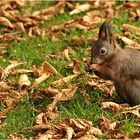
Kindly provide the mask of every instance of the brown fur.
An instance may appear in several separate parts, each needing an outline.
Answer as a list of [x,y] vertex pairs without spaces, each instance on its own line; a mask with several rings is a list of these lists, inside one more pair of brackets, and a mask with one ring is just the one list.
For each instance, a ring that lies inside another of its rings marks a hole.
[[[127,100],[131,105],[135,105],[140,104],[140,51],[132,49],[127,48],[123,49],[119,47],[114,38],[112,32],[111,25],[106,22],[104,22],[99,31],[99,37],[97,41],[95,43],[92,48],[91,56],[91,60],[90,64],[92,64],[92,71],[94,71],[96,75],[104,79],[113,80],[116,88],[116,91],[120,97]],[[102,48],[103,48],[103,52],[101,53]],[[104,55],[102,53],[105,51]]]

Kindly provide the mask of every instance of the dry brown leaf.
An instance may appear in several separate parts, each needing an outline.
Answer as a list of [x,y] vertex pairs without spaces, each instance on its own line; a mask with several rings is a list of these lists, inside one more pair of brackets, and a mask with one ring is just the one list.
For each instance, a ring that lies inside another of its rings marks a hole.
[[92,80],[87,81],[87,85],[88,85],[93,88],[96,89],[101,90],[104,94],[103,95],[108,97],[113,95],[113,94],[115,90],[114,84],[110,81],[108,80],[104,80],[100,78],[95,76],[95,77],[92,78]]
[[82,61],[86,64],[90,62],[91,58],[90,57],[86,58],[88,57],[84,57],[83,59],[82,57]]
[[10,110],[13,106],[11,105],[13,105],[13,101],[17,101],[21,98],[21,94],[19,92],[11,90],[8,91],[10,92],[0,92],[0,100],[5,106],[6,107],[5,110],[3,110],[1,111],[7,113],[5,112],[9,111],[9,108]]
[[27,69],[16,69],[14,70],[13,70],[12,74],[20,74],[33,73],[33,70]]
[[137,105],[133,107],[128,107],[124,108],[124,111],[123,109],[122,113],[127,114],[127,113],[136,115],[139,119],[140,117],[140,105]]
[[75,130],[77,130],[77,132],[75,131],[74,130],[75,134],[74,138],[76,138],[80,137],[84,135],[92,135],[90,134],[97,136],[102,135],[102,131],[99,129],[92,126],[92,123],[87,121],[83,119],[76,119],[70,118],[72,119],[66,119],[61,122],[62,125],[64,123],[66,125],[73,126],[71,127]]
[[74,95],[76,91],[77,87],[73,86],[69,86],[68,88],[64,89],[50,88],[52,87],[41,89],[40,92],[33,92],[30,96],[34,99],[43,99],[47,96],[48,97],[54,97],[54,98],[58,95],[56,94],[62,93],[62,95],[61,99],[58,100],[60,101],[64,101],[71,100],[71,99]]
[[57,119],[59,115],[59,113],[56,108],[55,106],[55,109],[52,111],[48,111],[44,113],[43,118],[43,119],[45,123],[49,121],[52,121]]
[[43,118],[44,114],[45,113],[41,113],[35,117],[36,123],[38,125],[44,124]]
[[101,120],[100,125],[102,128],[102,130],[106,131],[109,130],[114,130],[116,127],[118,122],[117,121],[113,121],[113,122],[105,117],[103,116],[101,116],[100,122]]
[[4,17],[0,17],[0,24],[4,25],[11,28],[14,28],[13,24],[6,18]]
[[[58,99],[58,101],[64,101],[71,100],[71,99],[74,95],[77,89],[77,87],[75,86],[71,86],[67,89],[62,89],[61,93],[62,91],[62,95],[61,98]],[[55,96],[54,98],[56,98]]]
[[34,67],[33,70],[36,77],[39,77],[44,74],[48,75],[51,74],[56,73],[54,74],[60,75],[52,65],[45,61],[45,62],[42,63],[38,68]]
[[38,11],[35,11],[33,14],[32,12],[32,16],[41,15],[53,15],[58,12],[63,8],[64,8],[65,4],[65,0],[61,1],[60,0],[57,4],[50,7],[49,8]]
[[89,10],[91,7],[92,6],[88,3],[83,3],[85,4],[77,5],[75,8],[75,9],[70,12],[69,15],[73,15],[76,14]]
[[21,65],[24,64],[23,62],[11,61],[11,64],[4,69],[1,75],[1,80],[3,80],[7,77],[5,76],[9,76],[8,75],[12,70]]
[[80,64],[77,60],[73,60],[70,64],[67,65],[67,68],[72,69],[72,71],[75,75],[76,74],[80,73]]
[[62,85],[66,83],[68,83],[72,80],[78,76],[79,75],[71,75],[66,77],[65,77],[51,83],[51,85],[58,86]]
[[[16,133],[12,134],[9,135],[9,139],[14,140],[26,140],[28,139],[23,136],[23,135]],[[31,137],[30,140],[32,140]]]
[[60,89],[58,89],[49,87],[47,88],[41,89],[40,91],[48,95],[49,96],[53,97],[54,96],[60,92],[61,92]]
[[84,16],[83,19],[84,21],[91,25],[98,25],[100,23],[105,21],[105,18],[99,17],[100,16],[95,16],[92,12],[88,12],[90,13],[86,13],[88,14]]
[[33,85],[37,85],[48,79],[51,75],[51,73],[46,73],[48,74],[44,73],[41,75],[41,76],[35,79]]
[[47,111],[48,111],[52,112],[55,108],[58,101],[60,101],[61,98],[63,93],[61,91],[60,93],[56,94],[52,103],[47,106]]
[[[89,44],[95,41],[96,39],[96,37],[92,37],[84,38],[76,36],[73,36],[71,41],[71,45],[74,46],[80,46],[80,45],[85,43],[89,43]],[[91,47],[90,46],[90,48],[91,48]]]
[[[47,122],[46,124],[43,123],[39,125],[37,125],[27,129],[28,130],[34,130],[36,131],[47,130],[46,132],[41,134],[41,138],[43,137],[48,138],[48,137],[52,139],[79,139],[83,137],[84,138],[92,137],[102,135],[102,131],[100,129],[93,127],[92,123],[80,118],[78,119],[71,118],[69,119],[65,119],[60,122],[59,123],[54,125],[50,123]],[[36,137],[37,139],[40,138],[40,134],[39,133]]]
[[140,44],[139,44],[132,40],[124,36],[122,36],[118,34],[115,35],[116,38],[121,40],[125,43],[126,47],[134,48],[139,49],[140,49]]
[[44,112],[42,119],[43,117],[43,120],[45,123],[49,121],[47,120],[51,121],[49,120],[53,120],[57,118],[58,116],[58,112],[56,108],[58,108],[56,106],[58,101],[60,100],[62,96],[62,92],[61,92],[57,94],[56,94],[53,101],[52,100],[52,104],[51,102],[47,107],[45,114]]
[[140,28],[135,26],[133,26],[129,24],[124,24],[123,23],[122,28],[126,31],[134,30],[136,34],[140,35]]
[[61,54],[61,55],[65,60],[70,61],[71,61],[69,54],[69,49],[68,48],[64,50]]
[[101,108],[106,109],[106,108],[116,112],[119,112],[123,110],[122,106],[116,103],[112,102],[102,102],[101,104]]
[[77,140],[98,140],[98,138],[97,138],[93,135],[83,135],[85,136],[81,136],[80,138],[77,138]]
[[18,22],[14,25],[15,27],[16,28],[22,32],[25,32],[25,30],[23,22]]
[[[45,92],[49,92],[48,91],[53,93],[54,94],[55,92],[55,96],[53,98],[52,104],[51,102],[47,107],[46,111],[43,115],[43,117],[41,114],[41,118],[42,116],[44,121],[45,119],[47,123],[48,119],[51,120],[56,119],[57,116],[58,118],[58,111],[56,111],[56,106],[58,101],[66,101],[71,99],[74,95],[77,89],[77,87],[73,86],[71,86],[67,89],[58,90],[56,89],[45,89]],[[40,116],[39,117],[40,119]]]
[[13,87],[8,85],[9,84],[3,81],[0,81],[0,92],[7,92],[11,89],[13,89]]
[[124,131],[117,129],[119,130],[111,130],[107,133],[105,134],[107,135],[109,139],[119,139],[130,140],[129,136],[127,136],[129,135],[123,132]]
[[38,132],[39,131],[51,129],[52,125],[53,124],[47,123],[46,124],[44,123],[37,125],[24,129],[27,130],[33,130]]
[[63,76],[51,65],[51,64],[46,61],[43,63],[44,67],[47,67],[51,72],[52,73],[53,73],[61,77]]
[[73,36],[71,42],[71,44],[72,46],[77,45],[78,46],[86,42],[86,39],[82,38],[83,37]]
[[26,91],[26,88],[30,86],[31,84],[31,82],[29,80],[27,75],[26,74],[22,74],[19,78],[18,82],[20,93],[23,95],[25,95]]
[[17,21],[17,16],[16,16],[18,12],[19,11],[13,10],[9,11],[2,11],[4,17],[8,19],[13,19],[11,20]]

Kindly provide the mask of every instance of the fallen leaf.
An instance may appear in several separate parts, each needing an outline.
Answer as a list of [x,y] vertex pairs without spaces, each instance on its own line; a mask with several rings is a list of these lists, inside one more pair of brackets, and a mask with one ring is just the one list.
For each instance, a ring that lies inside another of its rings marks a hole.
[[[96,37],[90,37],[86,38],[75,36],[73,36],[71,41],[71,45],[74,46],[79,46],[85,43],[89,44],[95,41],[96,39]],[[91,48],[91,47],[90,46],[90,48]]]
[[106,19],[98,16],[91,15],[93,14],[91,13],[89,13],[83,17],[83,20],[89,24],[92,25],[97,25],[101,22],[104,22],[105,20]]
[[124,111],[123,109],[122,113],[126,114],[130,113],[128,114],[133,114],[137,116],[139,119],[140,117],[140,105],[137,105],[133,107],[128,107],[124,108]]
[[55,120],[59,117],[59,113],[60,112],[56,111],[56,107],[52,110],[54,111],[48,111],[44,113],[43,118],[44,122],[46,123],[46,122]]
[[114,130],[116,127],[118,122],[116,121],[112,121],[103,116],[101,116],[100,121],[100,126],[101,126],[103,131],[112,130]]
[[78,74],[76,75],[71,75],[60,79],[51,83],[51,85],[60,86],[61,85],[69,82],[78,76]]
[[105,134],[107,135],[109,139],[121,139],[130,140],[129,136],[127,136],[129,135],[125,133],[121,130],[111,130],[107,133]]
[[13,24],[6,18],[4,17],[0,17],[0,24],[4,25],[11,28],[14,28]]
[[86,135],[82,136],[76,140],[98,140],[98,138],[97,138],[93,135]]
[[48,74],[44,73],[41,75],[41,76],[35,79],[33,85],[37,85],[41,83],[47,79],[51,76],[51,73],[46,73]]
[[132,40],[124,36],[122,36],[118,34],[115,35],[116,38],[121,40],[125,43],[126,47],[134,48],[139,49],[140,49],[140,44],[139,44]]
[[71,61],[69,54],[69,49],[68,48],[64,50],[61,54],[61,55],[65,60],[70,61]]
[[26,74],[22,74],[19,78],[18,82],[20,93],[23,95],[25,95],[26,91],[26,88],[30,86],[31,84],[31,82],[29,80],[27,75]]
[[101,105],[102,110],[103,109],[107,109],[106,108],[116,112],[119,112],[123,110],[123,108],[121,107],[122,106],[118,104],[113,102],[102,102]]
[[13,89],[13,87],[9,85],[7,85],[9,84],[3,81],[0,81],[0,92],[6,92],[12,89]]
[[57,102],[61,99],[62,95],[62,92],[61,92],[57,94],[56,94],[52,103],[47,106],[47,111],[48,111],[52,112],[56,106]]
[[73,60],[70,64],[67,65],[67,68],[72,69],[72,71],[75,75],[76,74],[80,73],[80,64],[77,60]]
[[88,10],[91,8],[91,5],[88,3],[84,3],[86,4],[77,5],[74,10],[73,10],[68,14],[71,15],[77,14]]
[[51,64],[46,61],[43,63],[44,69],[46,68],[47,70],[47,67],[50,71],[50,72],[55,74],[61,77],[63,76],[51,65]]
[[33,73],[33,70],[27,69],[16,69],[12,71],[12,74],[20,74]]
[[45,113],[41,113],[35,117],[36,124],[39,125],[44,124],[43,118],[44,114]]
[[[9,139],[14,140],[22,140],[20,139],[24,140],[28,140],[21,134],[15,133],[14,134],[10,134],[9,137]],[[31,140],[31,139],[30,138],[30,140]]]
[[[61,93],[62,91],[62,95],[61,98],[58,99],[58,101],[64,101],[71,100],[71,99],[74,95],[77,89],[77,87],[75,86],[69,86],[69,88],[67,89],[62,89]],[[54,98],[56,98],[55,96]]]
[[41,15],[53,15],[62,9],[65,5],[65,1],[59,1],[57,4],[50,7],[49,8],[38,11],[35,11],[33,14],[32,12],[32,16]]
[[50,88],[52,87],[42,89],[41,88],[39,92],[34,92],[31,94],[30,95],[31,98],[34,99],[44,99],[47,95],[47,97],[56,98],[57,96],[57,94],[61,93],[62,95],[62,97],[57,101],[64,101],[71,100],[71,99],[74,95],[76,91],[77,87],[75,86],[70,86],[69,84],[68,88],[64,89]]
[[12,61],[11,60],[11,64],[4,69],[1,75],[1,80],[3,80],[7,77],[5,76],[9,76],[7,75],[15,68],[25,63],[22,62]]
[[111,97],[115,90],[114,84],[110,81],[108,80],[104,80],[100,78],[95,76],[95,77],[92,78],[92,80],[87,81],[87,85],[88,85],[93,88],[96,89],[101,90],[104,94],[102,95],[109,97],[110,95]]
[[25,32],[25,30],[23,22],[18,22],[14,25],[15,27],[16,28],[22,32]]
[[53,88],[49,87],[47,88],[41,89],[40,91],[48,95],[49,96],[53,97],[54,96],[60,92],[61,92],[61,89]]
[[[86,137],[91,137],[93,135],[97,136],[102,135],[102,131],[99,129],[92,126],[92,123],[80,118],[78,119],[71,118],[69,119],[65,119],[60,122],[59,123],[54,125],[50,125],[50,123],[47,123],[46,128],[47,131],[46,132],[41,134],[43,136],[48,137],[54,139],[77,139],[85,136]],[[43,130],[45,130],[45,124],[41,124],[41,125],[34,126],[28,129],[38,131],[42,129]],[[37,138],[41,137],[39,136],[39,135],[35,137]]]

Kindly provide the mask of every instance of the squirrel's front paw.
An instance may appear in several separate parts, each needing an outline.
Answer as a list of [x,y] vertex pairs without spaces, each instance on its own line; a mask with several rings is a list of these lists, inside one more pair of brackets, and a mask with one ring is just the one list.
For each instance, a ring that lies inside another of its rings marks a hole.
[[85,66],[85,70],[90,73],[94,73],[94,71],[95,70],[91,69],[91,64],[89,63],[88,62]]
[[100,67],[100,65],[98,64],[94,64],[90,65],[90,70],[94,71],[98,71]]

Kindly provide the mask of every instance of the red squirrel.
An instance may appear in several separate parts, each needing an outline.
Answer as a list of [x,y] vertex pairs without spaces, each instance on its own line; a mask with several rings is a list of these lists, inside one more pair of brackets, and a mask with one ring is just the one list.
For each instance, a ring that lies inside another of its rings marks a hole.
[[111,25],[107,22],[104,22],[101,26],[99,30],[99,35],[97,40],[95,41],[91,51],[91,59],[90,63],[87,67],[88,71],[92,71],[93,72],[98,76],[104,79],[114,81],[115,88],[118,95],[123,99],[124,99],[132,106],[139,104],[140,104],[140,51],[135,49],[127,48],[122,49],[117,43],[115,39],[113,34]]

